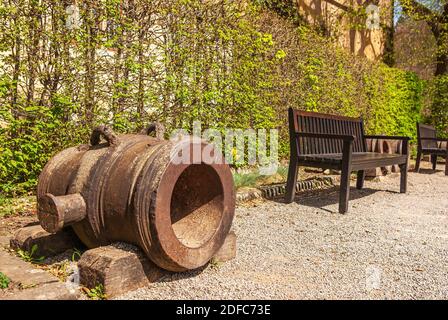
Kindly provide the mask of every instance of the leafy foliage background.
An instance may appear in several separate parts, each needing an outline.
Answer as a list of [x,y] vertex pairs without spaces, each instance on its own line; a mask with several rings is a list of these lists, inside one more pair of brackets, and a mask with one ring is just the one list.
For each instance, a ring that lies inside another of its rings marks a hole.
[[[392,68],[351,55],[336,47],[331,40],[302,24],[284,8],[272,11],[262,2],[242,5],[239,1],[224,0],[214,1],[185,0],[159,1],[86,0],[79,3],[79,20],[69,20],[64,1],[0,0],[0,192],[7,194],[26,193],[34,188],[39,172],[51,156],[68,146],[87,142],[92,128],[99,124],[109,124],[116,132],[134,132],[151,121],[158,120],[166,126],[168,135],[175,128],[191,129],[193,120],[201,120],[203,128],[267,128],[280,128],[281,156],[288,157],[286,109],[289,107],[365,118],[369,133],[415,135],[415,122],[420,119],[425,84],[412,73]],[[446,105],[446,94],[433,89],[432,94],[440,98],[431,100],[431,105]],[[446,79],[435,87],[446,85]]]

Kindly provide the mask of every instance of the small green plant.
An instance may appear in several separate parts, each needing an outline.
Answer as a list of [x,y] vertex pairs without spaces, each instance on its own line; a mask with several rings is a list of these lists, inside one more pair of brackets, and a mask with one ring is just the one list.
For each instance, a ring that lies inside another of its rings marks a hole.
[[0,289],[5,289],[9,287],[10,281],[10,280],[4,273],[0,272]]
[[212,258],[209,263],[210,268],[214,270],[220,269],[218,268],[221,266],[221,262],[218,260],[214,258]]
[[243,174],[235,173],[233,176],[234,180],[235,188],[238,189],[245,187],[255,187],[257,182],[260,178],[261,176],[257,173],[253,173]]
[[91,289],[87,288],[84,287],[83,289],[84,291],[90,299],[95,300],[105,300],[107,299],[107,295],[105,294],[103,285],[102,284],[98,284],[98,285]]
[[18,249],[17,252],[18,256],[27,262],[39,264],[40,263],[45,259],[45,256],[35,257],[37,256],[35,256],[38,249],[38,248],[37,244],[34,244],[29,252],[21,249]]
[[74,248],[73,251],[71,258],[72,262],[76,262],[77,261],[81,258],[82,252],[82,251],[76,248]]

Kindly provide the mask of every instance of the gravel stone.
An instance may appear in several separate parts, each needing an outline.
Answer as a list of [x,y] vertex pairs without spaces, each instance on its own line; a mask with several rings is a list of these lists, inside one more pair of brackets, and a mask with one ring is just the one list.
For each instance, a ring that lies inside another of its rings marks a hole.
[[218,265],[210,264],[202,269],[184,273],[170,274],[151,286],[125,294],[116,299],[448,299],[448,178],[442,172],[441,164],[437,173],[425,169],[419,174],[409,172],[408,194],[399,194],[399,179],[397,175],[384,178],[380,182],[366,181],[364,190],[357,191],[352,181],[350,208],[349,214],[342,215],[338,213],[338,188],[299,194],[296,199],[297,203],[285,204],[280,201],[260,201],[237,208],[233,228],[237,236],[237,259]]

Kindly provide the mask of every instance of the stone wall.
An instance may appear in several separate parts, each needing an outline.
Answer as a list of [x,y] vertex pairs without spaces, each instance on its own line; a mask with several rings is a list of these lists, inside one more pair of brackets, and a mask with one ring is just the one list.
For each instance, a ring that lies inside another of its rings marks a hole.
[[[297,0],[299,11],[302,17],[312,25],[323,30],[329,35],[333,35],[340,45],[356,55],[362,55],[373,61],[380,60],[385,50],[386,36],[385,27],[390,27],[392,24],[392,0],[386,0],[370,1],[362,0]],[[370,2],[374,2],[378,3],[379,13],[379,26],[367,27],[367,16],[354,13],[359,10],[361,6],[366,7]]]

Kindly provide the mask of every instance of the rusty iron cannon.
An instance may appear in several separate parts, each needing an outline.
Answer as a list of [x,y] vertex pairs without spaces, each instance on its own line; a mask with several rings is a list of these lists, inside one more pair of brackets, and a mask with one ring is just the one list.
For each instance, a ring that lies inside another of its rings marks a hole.
[[[177,150],[174,142],[152,137],[143,133],[131,135],[115,135],[107,126],[100,126],[93,131],[89,144],[69,148],[55,155],[45,166],[39,178],[38,187],[38,215],[41,225],[46,231],[54,233],[70,225],[84,244],[90,248],[106,245],[116,241],[120,241],[138,245],[155,264],[164,269],[172,271],[183,271],[200,267],[206,264],[223,244],[232,224],[235,207],[235,195],[232,176],[228,165],[224,163],[206,163],[192,159],[189,163],[172,163],[173,152],[190,152],[193,148],[215,150],[204,141],[190,140]],[[106,141],[101,143],[101,137]]]

